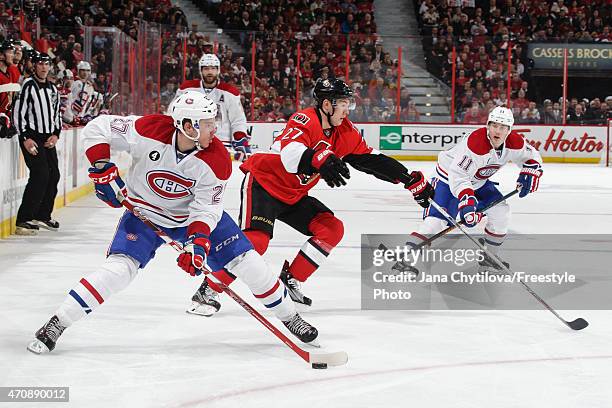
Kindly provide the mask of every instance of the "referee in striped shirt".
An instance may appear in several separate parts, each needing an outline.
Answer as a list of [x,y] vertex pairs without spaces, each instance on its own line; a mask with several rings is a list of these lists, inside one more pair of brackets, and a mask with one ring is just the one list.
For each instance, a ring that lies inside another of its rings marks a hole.
[[20,95],[15,104],[13,112],[14,122],[19,133],[20,145],[26,164],[30,171],[29,179],[25,188],[21,205],[18,211],[16,222],[16,233],[20,235],[36,235],[40,227],[56,231],[59,227],[59,223],[51,218],[55,199],[57,194],[57,187],[60,177],[57,152],[55,147],[61,131],[60,101],[58,89],[47,78],[51,65],[51,58],[46,53],[36,53],[31,59],[34,69],[33,75],[24,81]]

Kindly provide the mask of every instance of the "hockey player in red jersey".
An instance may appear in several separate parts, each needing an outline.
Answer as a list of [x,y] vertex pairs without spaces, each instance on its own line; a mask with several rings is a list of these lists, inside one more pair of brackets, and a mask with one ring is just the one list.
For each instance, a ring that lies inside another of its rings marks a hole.
[[12,105],[13,95],[21,89],[21,86],[17,83],[19,76],[15,78],[13,68],[14,68],[13,59],[14,47],[10,41],[3,41],[0,45],[0,138],[10,138],[17,134],[15,127],[12,122]]
[[[240,226],[261,255],[265,252],[273,235],[274,224],[277,219],[286,223],[298,231],[310,237],[303,245],[292,262],[286,262],[282,269],[281,278],[288,288],[293,301],[309,305],[311,301],[300,292],[300,284],[308,279],[324,261],[343,236],[343,224],[328,207],[307,193],[322,179],[331,187],[342,187],[351,176],[347,163],[357,170],[370,174],[379,179],[393,183],[401,183],[411,192],[418,204],[427,209],[434,190],[420,171],[410,171],[397,161],[369,147],[347,116],[354,105],[352,89],[340,79],[319,79],[315,85],[313,95],[317,105],[297,112],[291,116],[283,132],[276,137],[270,152],[253,154],[240,168],[245,174],[242,185],[240,219]],[[187,311],[198,314],[210,315],[218,309],[217,287],[206,280],[193,297],[192,307]],[[232,277],[222,273],[220,278],[230,282]]]
[[14,83],[21,83],[20,78],[21,80],[21,72],[19,68],[19,64],[23,56],[23,47],[21,41],[13,39],[14,40],[9,40],[13,47],[13,61],[9,65],[8,69],[10,73],[11,81]]
[[0,113],[6,113],[10,118],[11,114],[13,92],[7,89],[13,89],[5,86],[15,83],[12,78],[10,67],[13,65],[13,58],[14,52],[12,44],[8,41],[3,41],[0,45],[0,83],[2,92],[0,95]]
[[213,54],[204,54],[199,61],[199,65],[201,80],[195,79],[183,82],[176,94],[177,97],[187,91],[195,91],[203,93],[217,103],[220,114],[220,123],[218,123],[217,137],[223,142],[225,146],[234,150],[234,159],[244,161],[251,153],[251,149],[249,143],[249,139],[246,132],[247,128],[247,123],[243,108],[240,99],[240,94],[237,88],[219,80],[220,67],[220,62],[217,56]]

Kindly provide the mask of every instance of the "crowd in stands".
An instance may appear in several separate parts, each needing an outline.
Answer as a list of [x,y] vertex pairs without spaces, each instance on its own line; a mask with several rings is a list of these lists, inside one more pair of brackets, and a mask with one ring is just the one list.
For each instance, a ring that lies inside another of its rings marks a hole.
[[[357,108],[350,115],[354,121],[396,121],[399,103],[399,121],[410,122],[420,121],[421,115],[406,89],[398,89],[398,64],[377,34],[372,0],[312,1],[268,0],[203,2],[202,9],[240,45],[234,49],[218,41],[215,34],[201,32],[195,23],[188,27],[185,14],[168,0],[97,0],[67,4],[59,0],[44,0],[33,12],[40,17],[41,32],[32,46],[52,56],[57,72],[66,69],[75,71],[77,64],[84,59],[84,27],[115,27],[131,38],[137,39],[144,21],[159,25],[162,35],[160,84],[149,85],[157,76],[148,77],[146,89],[153,101],[161,93],[161,103],[151,108],[164,111],[182,81],[199,77],[198,61],[203,53],[215,52],[221,60],[221,78],[239,89],[248,120],[283,121],[298,108],[311,105],[311,91],[316,78],[333,76],[348,80],[356,92]],[[498,105],[509,105],[513,110],[517,123],[562,123],[562,101],[536,100],[541,94],[534,91],[527,54],[528,41],[612,41],[610,6],[603,0],[590,0],[588,6],[575,0],[571,3],[516,0],[499,1],[471,0],[455,1],[417,0],[415,4],[422,33],[428,70],[447,83],[451,82],[452,46],[456,47],[456,121],[464,123],[484,123],[489,110]],[[114,35],[101,29],[92,36],[92,79],[100,92],[112,76]],[[579,98],[568,101],[567,123],[603,123],[612,116],[611,98],[602,95],[589,101]],[[15,37],[7,25],[18,26],[20,12],[18,0],[0,3],[0,35]],[[255,46],[255,80],[253,89],[251,71],[251,47]],[[506,101],[508,68],[511,78],[511,99]],[[300,67],[299,84],[296,75],[298,63]],[[508,66],[508,48],[513,58]]]
[[[452,73],[452,48],[456,48],[456,112],[459,121],[466,123],[482,123],[488,112],[496,105],[509,105],[512,109],[517,123],[562,123],[562,102],[537,101],[535,93],[530,88],[535,87],[527,54],[527,43],[531,41],[540,42],[612,42],[610,4],[606,0],[574,1],[566,3],[562,0],[554,1],[499,0],[481,1],[450,1],[418,0],[415,5],[422,34],[428,70],[450,85]],[[602,101],[606,94],[589,101],[572,100],[568,108],[568,123],[577,123],[587,120],[591,123],[604,123],[606,118],[612,118],[612,107]],[[507,88],[508,69],[511,76],[511,99],[507,101]],[[510,47],[511,63],[508,67],[508,51]]]
[[[55,62],[69,69],[74,70],[79,61],[83,59],[83,27],[103,27],[112,26],[117,28],[133,39],[138,40],[138,32],[142,22],[146,21],[171,26],[187,26],[187,20],[181,9],[173,6],[169,0],[147,0],[133,1],[97,0],[67,4],[60,0],[46,0],[41,6],[38,12],[42,33],[36,43],[36,47],[39,51],[48,52],[55,58]],[[107,32],[99,32],[93,37],[91,64],[92,62],[92,74],[108,76],[112,65],[113,55],[113,35]]]
[[[211,41],[211,36],[197,31],[197,27],[193,27],[186,37],[188,56],[186,78],[198,78],[197,63],[202,53],[214,50],[220,59],[222,80],[239,88],[248,119],[264,121],[285,121],[296,109],[297,87],[299,87],[299,108],[312,104],[311,93],[316,78],[333,76],[345,79],[348,72],[350,82],[356,93],[357,109],[350,115],[356,121],[384,121],[396,119],[397,86],[397,62],[383,48],[383,43],[376,34],[376,24],[373,19],[373,2],[360,0],[328,1],[290,1],[282,0],[241,2],[225,0],[219,3],[206,3],[202,7],[242,48],[238,50]],[[174,73],[181,60],[182,44],[180,37],[170,37],[164,49],[164,72]],[[414,104],[409,105],[409,96],[404,92],[400,100],[403,120],[419,116]],[[164,103],[180,83],[179,78],[170,77],[164,85]],[[253,91],[250,66],[253,42],[255,46],[255,86]],[[298,84],[296,72],[299,57],[300,79]],[[301,45],[298,57],[298,41]],[[347,45],[349,52],[347,69]]]
[[[5,1],[0,4],[0,41],[7,39],[19,39],[30,45],[36,50],[47,54],[52,58],[53,68],[49,79],[61,86],[61,81],[56,78],[57,74],[69,69],[76,78],[78,63],[85,60],[85,31],[90,27],[114,27],[114,29],[91,30],[91,56],[87,59],[91,66],[91,81],[97,92],[106,93],[126,91],[122,88],[112,90],[110,84],[112,79],[113,60],[116,56],[114,47],[117,47],[118,33],[122,33],[135,44],[143,27],[149,27],[145,24],[168,27],[178,32],[187,26],[187,20],[182,10],[172,5],[170,0],[97,0],[68,3],[58,0],[46,0],[44,1]],[[144,88],[155,98],[154,92],[158,89],[147,84]],[[137,113],[136,108],[131,107],[126,111],[120,113]],[[160,108],[158,104],[149,110],[149,114]],[[24,5],[24,10],[19,9],[20,4]],[[41,31],[34,31],[38,26]],[[149,81],[151,77],[144,77]]]

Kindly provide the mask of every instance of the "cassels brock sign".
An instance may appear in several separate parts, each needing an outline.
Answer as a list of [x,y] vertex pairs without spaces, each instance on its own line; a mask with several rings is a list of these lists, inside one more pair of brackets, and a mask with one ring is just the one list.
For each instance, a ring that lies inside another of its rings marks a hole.
[[573,44],[551,43],[530,43],[528,46],[528,57],[533,60],[535,69],[554,69],[563,70],[563,59],[564,49],[568,49],[568,70],[594,70],[599,71],[612,70],[612,44],[602,43],[594,43],[590,44],[578,43]]

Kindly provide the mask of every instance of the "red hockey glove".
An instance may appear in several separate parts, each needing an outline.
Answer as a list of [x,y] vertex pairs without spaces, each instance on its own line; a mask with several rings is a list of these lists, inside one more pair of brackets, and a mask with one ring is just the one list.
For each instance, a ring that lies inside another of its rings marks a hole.
[[207,271],[210,269],[206,263],[207,261],[207,257],[210,251],[211,245],[209,238],[207,235],[200,233],[196,233],[191,235],[185,243],[184,248],[184,252],[180,254],[177,260],[178,267],[180,267],[192,276],[196,276],[201,274],[203,270]]
[[421,207],[426,208],[430,205],[429,200],[434,198],[434,190],[430,183],[423,176],[422,172],[418,171],[413,171],[410,175],[412,181],[405,185],[405,188],[409,190],[412,193],[415,200]]

